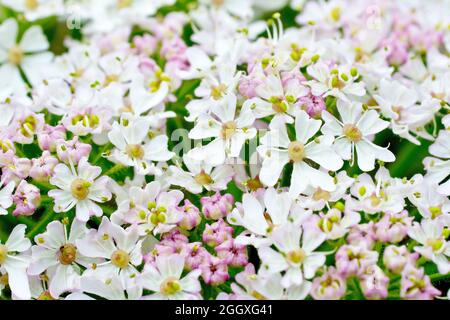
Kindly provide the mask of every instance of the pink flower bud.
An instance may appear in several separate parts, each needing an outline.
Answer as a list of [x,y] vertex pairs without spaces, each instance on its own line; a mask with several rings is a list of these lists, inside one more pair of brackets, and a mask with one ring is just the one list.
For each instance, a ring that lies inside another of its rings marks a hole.
[[80,142],[76,135],[72,140],[66,141],[61,139],[57,141],[57,146],[56,148],[57,154],[60,160],[66,163],[70,163],[69,158],[74,164],[78,163],[80,159],[84,157],[88,157],[92,149],[91,145]]
[[229,266],[234,267],[240,267],[244,266],[248,263],[248,259],[247,250],[245,245],[238,245],[234,243],[233,238],[225,241],[219,245],[214,248],[216,252],[218,257],[224,260]]
[[234,197],[230,194],[220,195],[220,193],[216,193],[216,194],[210,197],[205,197],[201,198],[202,210],[203,213],[207,219],[217,220],[226,217],[228,213],[230,213],[234,203]]
[[423,268],[418,269],[414,266],[409,264],[405,268],[402,273],[400,295],[403,299],[420,300],[432,300],[437,296],[441,294],[441,292],[435,288],[432,285],[429,277],[425,273]]
[[335,255],[336,263],[336,267],[338,272],[344,277],[357,276],[361,275],[366,269],[368,267],[376,263],[378,259],[378,253],[375,251],[370,251],[364,246],[346,245],[341,246]]
[[13,212],[13,216],[24,215],[29,216],[33,214],[39,206],[41,201],[40,190],[35,186],[26,182],[25,180],[22,180],[15,192],[13,196],[13,200],[16,206],[15,210]]
[[380,221],[375,224],[376,236],[380,241],[385,242],[397,243],[403,240],[407,234],[408,228],[411,226],[413,218],[408,216],[408,212],[405,210],[399,213],[386,213]]
[[188,200],[185,200],[184,205],[180,208],[182,211],[182,220],[178,223],[179,227],[183,229],[188,231],[193,229],[200,224],[201,220],[199,209],[195,206]]
[[216,257],[209,255],[209,258],[206,259],[200,267],[200,269],[202,272],[202,276],[205,282],[210,285],[218,285],[223,283],[229,279],[228,268],[226,262]]
[[49,151],[44,151],[39,158],[32,159],[32,166],[29,173],[30,177],[37,181],[47,181],[53,173],[54,167],[60,162],[56,158],[51,155]]
[[53,152],[56,150],[56,142],[59,140],[65,140],[66,136],[66,132],[64,126],[60,125],[53,127],[46,124],[43,129],[37,134],[37,138],[39,146],[42,150],[47,150]]
[[233,228],[226,224],[223,220],[219,220],[219,221],[210,225],[206,225],[203,234],[202,238],[205,243],[209,246],[214,247],[219,245],[225,241],[232,238]]
[[416,261],[418,258],[418,253],[410,253],[406,246],[402,246],[398,247],[398,246],[391,245],[386,247],[384,251],[383,258],[383,262],[386,268],[391,272],[396,274],[400,274],[407,264],[415,265]]
[[325,274],[321,276],[314,279],[312,284],[312,288],[310,293],[312,297],[316,300],[339,300],[345,295],[346,291],[346,280],[338,273],[334,267],[330,267]]
[[376,265],[371,265],[366,268],[363,274],[360,278],[360,285],[364,295],[368,299],[385,299],[388,295],[388,289],[389,279],[380,268]]

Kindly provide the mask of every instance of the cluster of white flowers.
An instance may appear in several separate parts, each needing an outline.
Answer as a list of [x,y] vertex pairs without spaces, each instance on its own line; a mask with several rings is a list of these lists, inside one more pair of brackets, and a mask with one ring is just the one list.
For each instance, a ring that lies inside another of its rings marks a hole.
[[0,0],[5,16],[0,25],[0,291],[4,299],[433,299],[447,294],[450,272],[450,5],[446,0],[419,1],[355,0],[348,1],[258,0],[98,0]]

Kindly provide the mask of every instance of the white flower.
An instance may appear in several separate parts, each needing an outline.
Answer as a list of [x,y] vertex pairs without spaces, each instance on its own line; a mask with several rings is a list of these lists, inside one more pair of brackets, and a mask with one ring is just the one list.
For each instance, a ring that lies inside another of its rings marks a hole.
[[395,183],[395,179],[391,178],[387,169],[382,166],[375,175],[375,183],[369,174],[365,173],[358,176],[350,190],[352,195],[360,202],[354,203],[350,200],[349,202],[356,210],[365,212],[369,214],[374,214],[378,212],[389,212],[396,213],[400,212],[404,209],[405,205],[404,197],[407,197],[402,188]]
[[[244,244],[250,244],[257,247],[271,242],[265,237],[268,237],[274,229],[285,224],[288,220],[291,210],[292,204],[292,200],[287,192],[281,193],[277,193],[275,189],[270,188],[265,191],[263,201],[260,202],[253,194],[243,194],[242,206],[234,209],[227,217],[227,221],[232,225],[242,226],[247,230],[236,237],[236,242]],[[303,218],[300,213],[296,218]]]
[[147,264],[142,274],[138,277],[137,282],[146,289],[154,292],[154,293],[145,297],[146,299],[163,300],[197,300],[201,298],[200,293],[201,287],[198,278],[202,272],[198,269],[195,269],[182,278],[183,268],[184,270],[185,259],[182,255],[176,254],[172,254],[170,255],[160,255],[156,257],[155,265]]
[[103,281],[94,277],[85,276],[81,278],[80,282],[81,292],[75,292],[67,296],[65,300],[95,300],[90,296],[85,293],[91,294],[109,300],[139,300],[142,296],[143,291],[141,287],[136,285],[128,287],[125,287],[119,276],[115,275],[110,278]]
[[375,160],[378,159],[385,162],[393,162],[395,158],[394,154],[386,148],[379,147],[369,140],[370,136],[380,132],[389,126],[388,122],[380,119],[378,114],[374,109],[363,112],[361,103],[347,103],[341,100],[337,100],[337,107],[342,121],[338,120],[326,111],[322,111],[322,118],[326,121],[321,131],[325,134],[329,134],[337,137],[333,145],[337,153],[345,160],[353,160],[355,156],[355,147],[357,155],[357,162],[360,169],[364,171],[370,171],[374,169]]
[[434,143],[430,146],[429,151],[431,155],[436,157],[429,157],[425,158],[424,162],[427,172],[426,179],[427,179],[436,183],[444,182],[438,187],[437,191],[443,195],[450,196],[450,180],[445,181],[450,174],[450,130],[441,130],[439,134]]
[[135,268],[142,263],[142,255],[141,250],[142,240],[140,240],[138,229],[134,226],[124,229],[117,225],[112,223],[104,216],[98,230],[91,229],[84,238],[76,241],[76,245],[81,254],[87,257],[104,259],[104,261],[97,264],[93,264],[90,268],[86,270],[83,276],[93,276],[104,281],[116,275],[120,276],[123,286],[128,287],[133,285],[134,279],[140,272]]
[[5,186],[0,190],[0,216],[2,215],[6,215],[8,214],[7,210],[13,203],[12,194],[14,190],[15,186],[15,182],[11,181]]
[[26,30],[18,44],[16,42],[18,34],[18,24],[16,20],[12,19],[8,19],[0,25],[0,65],[0,79],[7,78],[9,83],[14,87],[16,91],[24,94],[26,91],[26,85],[20,74],[20,69],[22,70],[31,84],[36,84],[43,78],[45,69],[41,67],[49,64],[53,56],[50,52],[46,52],[49,48],[49,44],[40,26],[33,26]]
[[198,161],[191,158],[187,155],[183,155],[183,161],[189,171],[185,171],[176,166],[170,166],[169,170],[171,174],[170,179],[171,184],[183,187],[190,192],[196,194],[201,193],[203,189],[216,191],[225,190],[228,184],[231,180],[234,174],[231,166],[227,165],[222,165],[214,167],[202,161]]
[[294,115],[296,107],[295,104],[299,98],[308,94],[309,89],[301,84],[300,80],[295,78],[287,81],[284,85],[281,78],[279,75],[269,74],[261,84],[257,86],[255,90],[258,96],[258,97],[246,101],[244,105],[245,107],[249,106],[256,118],[263,118],[271,115],[275,115],[275,118],[279,118],[289,123],[293,122],[292,118],[285,114]]
[[7,241],[3,244],[0,243],[0,269],[8,274],[8,278],[9,286],[13,294],[17,297],[25,300],[30,299],[31,295],[26,271],[30,262],[29,256],[25,253],[31,246],[31,242],[25,235],[26,225],[17,225],[11,232]]
[[178,205],[184,196],[182,192],[178,190],[172,190],[168,191],[164,190],[159,182],[153,181],[142,188],[135,186],[131,187],[126,195],[126,198],[118,201],[118,210],[112,214],[111,221],[115,223],[126,224],[130,224],[138,226],[140,235],[144,236],[152,232],[155,234],[162,234],[168,232],[173,229],[182,218]]
[[59,15],[63,13],[63,0],[2,0],[3,4],[15,10],[16,11],[24,13],[26,19],[32,21],[37,19],[44,18],[51,16],[55,16]]
[[380,82],[378,93],[374,95],[374,99],[378,102],[382,115],[392,120],[393,132],[417,144],[421,144],[410,132],[414,133],[430,139],[432,137],[427,135],[425,130],[423,130],[424,125],[432,120],[435,113],[439,111],[440,105],[438,99],[432,99],[424,100],[421,105],[416,104],[419,98],[416,90],[407,87],[396,81],[390,81],[383,79]]
[[311,88],[313,95],[318,96],[333,96],[341,100],[347,101],[349,102],[351,98],[360,97],[364,96],[366,92],[364,82],[357,82],[359,75],[356,68],[342,67],[330,70],[329,66],[322,62],[321,62],[308,66],[307,73],[315,79],[306,82]]
[[281,281],[283,287],[288,288],[293,285],[301,285],[304,278],[309,279],[314,277],[317,269],[325,263],[325,253],[314,252],[322,243],[326,238],[325,234],[318,232],[311,228],[307,228],[303,229],[298,225],[291,223],[287,223],[282,226],[274,230],[270,237],[273,242],[276,249],[266,246],[259,248],[258,253],[261,260],[261,270],[268,273],[276,273],[286,271]]
[[449,198],[436,192],[438,188],[438,184],[428,179],[423,179],[422,183],[415,186],[409,195],[408,198],[414,206],[416,206],[419,212],[424,218],[431,219],[441,218],[448,219],[450,218],[450,202]]
[[450,271],[450,262],[448,259],[450,256],[450,242],[446,241],[446,236],[444,233],[444,227],[446,228],[449,226],[444,224],[442,220],[437,220],[423,219],[420,224],[415,221],[408,231],[408,235],[422,245],[414,247],[414,250],[418,252],[423,256],[432,261],[438,266],[439,273],[444,274],[448,274]]
[[237,117],[236,112],[236,105],[237,103],[235,95],[229,95],[223,105],[215,107],[212,112],[218,118],[214,118],[212,115],[204,114],[197,119],[195,127],[189,133],[189,138],[194,139],[216,138],[205,146],[195,148],[188,153],[188,156],[196,160],[203,161],[211,165],[219,165],[224,163],[227,157],[238,157],[245,142],[256,135],[256,129],[251,127],[255,120],[251,110],[242,110]]
[[54,169],[54,174],[49,182],[60,189],[50,190],[48,195],[54,199],[55,203],[54,208],[55,212],[66,212],[76,206],[76,218],[85,222],[89,220],[90,216],[94,215],[98,217],[102,216],[103,212],[101,208],[97,203],[104,203],[111,199],[111,193],[106,186],[110,178],[105,176],[95,179],[101,175],[101,168],[89,164],[86,158],[82,158],[79,162],[76,170],[71,164],[71,168],[64,164],[58,164]]
[[167,161],[173,157],[174,153],[167,150],[168,138],[166,135],[161,135],[148,139],[149,128],[150,124],[148,119],[143,117],[134,118],[124,115],[120,122],[114,122],[112,129],[108,134],[111,143],[116,147],[112,152],[110,156],[111,159],[127,166],[135,167],[138,173],[143,175],[150,174],[161,174],[161,171],[155,166],[153,162],[163,161]]
[[87,267],[94,261],[85,257],[79,252],[76,246],[76,241],[85,236],[87,229],[84,223],[76,219],[72,223],[69,235],[67,233],[66,225],[58,221],[54,221],[48,224],[46,232],[38,235],[35,238],[36,245],[32,247],[32,260],[27,274],[34,275],[39,275],[47,270],[47,275],[51,275],[49,282],[49,292],[53,298],[57,298],[64,292],[73,290],[78,288],[79,276],[81,272],[80,266]]
[[292,196],[296,197],[309,186],[319,187],[327,191],[334,191],[336,187],[334,183],[333,178],[326,173],[315,168],[308,164],[305,160],[310,160],[329,170],[335,171],[342,167],[343,163],[342,159],[333,151],[331,147],[333,140],[332,136],[321,136],[308,143],[319,130],[322,122],[318,120],[311,119],[304,111],[300,111],[295,119],[295,124],[296,140],[290,141],[286,128],[284,124],[278,126],[272,125],[270,130],[262,139],[261,144],[257,149],[263,160],[260,176],[261,181],[268,186],[274,186],[277,182],[283,168],[288,162],[293,162],[293,170],[291,178],[291,183],[290,192]]

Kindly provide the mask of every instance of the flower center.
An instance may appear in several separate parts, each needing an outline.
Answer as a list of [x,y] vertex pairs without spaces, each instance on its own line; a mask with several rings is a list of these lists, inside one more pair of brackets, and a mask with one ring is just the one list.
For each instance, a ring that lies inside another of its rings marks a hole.
[[329,192],[325,190],[321,190],[323,189],[319,188],[314,192],[313,197],[313,199],[317,201],[321,200],[328,201],[330,198],[331,197],[330,192]]
[[64,246],[60,247],[59,252],[58,258],[61,264],[65,265],[69,265],[73,263],[76,259],[77,255],[77,248],[72,244],[65,244]]
[[288,107],[287,103],[283,100],[278,97],[272,96],[268,101],[272,103],[272,109],[277,113],[283,113],[287,111]]
[[297,264],[301,263],[305,260],[306,256],[306,254],[304,250],[302,249],[297,249],[292,251],[287,254],[287,259],[291,262],[295,264]]
[[254,177],[256,178],[250,179],[246,182],[246,187],[250,189],[251,191],[255,191],[261,188],[263,188],[263,185],[260,180],[259,177]]
[[304,146],[301,142],[295,141],[294,141],[290,143],[288,147],[288,154],[291,161],[296,162],[301,162],[304,158]]
[[351,124],[345,124],[343,128],[343,133],[350,141],[355,142],[355,143],[360,141],[362,138],[362,134],[361,132],[355,125]]
[[235,133],[237,126],[235,122],[234,121],[230,121],[222,125],[222,128],[221,135],[223,139],[229,139]]
[[427,241],[427,245],[431,247],[434,253],[438,251],[443,247],[444,243],[445,242],[441,239],[430,239]]
[[141,145],[137,144],[131,144],[126,146],[126,153],[132,158],[138,159],[142,159],[144,155],[144,151]]
[[200,172],[202,173],[197,174],[194,179],[199,184],[203,186],[211,184],[213,181],[213,180],[210,175],[209,175],[204,172]]
[[9,283],[9,278],[8,274],[3,274],[5,275],[1,275],[0,278],[0,285],[4,286],[5,288]]
[[42,292],[40,296],[36,299],[39,300],[55,300],[51,295],[49,291],[46,291]]
[[116,5],[118,9],[123,9],[129,7],[133,4],[133,0],[117,0],[117,1]]
[[430,207],[429,210],[431,214],[432,219],[434,219],[439,216],[442,215],[442,209],[439,207]]
[[9,51],[8,55],[8,59],[11,64],[16,65],[20,65],[23,59],[24,54],[22,50],[19,46],[13,46]]
[[25,0],[25,7],[29,10],[35,10],[37,9],[39,5],[39,1],[37,0]]
[[1,265],[5,262],[7,257],[8,251],[5,245],[0,245],[0,265]]
[[224,94],[227,89],[227,86],[223,84],[221,84],[217,86],[212,88],[211,91],[211,96],[214,100],[218,100],[223,97]]
[[160,287],[160,291],[165,295],[172,295],[180,291],[181,289],[181,285],[179,281],[175,278],[174,277],[170,277],[163,281]]
[[129,254],[122,250],[117,250],[112,254],[111,259],[112,264],[119,268],[123,269],[127,267],[129,263],[130,259],[130,258]]
[[89,193],[89,188],[92,184],[89,182],[85,180],[81,179],[76,179],[72,182],[71,186],[71,190],[73,197],[79,200],[83,200],[86,199]]

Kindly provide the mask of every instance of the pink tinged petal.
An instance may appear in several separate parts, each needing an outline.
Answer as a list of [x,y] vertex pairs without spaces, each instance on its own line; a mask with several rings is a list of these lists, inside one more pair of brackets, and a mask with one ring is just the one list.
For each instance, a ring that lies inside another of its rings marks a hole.
[[31,247],[31,243],[29,239],[25,237],[25,233],[26,227],[25,225],[17,225],[12,231],[8,239],[5,244],[9,252],[22,252],[27,250]]
[[328,170],[336,171],[344,165],[342,160],[331,147],[331,145],[333,138],[330,136],[319,136],[320,143],[312,142],[306,146],[305,151],[305,155],[307,158],[312,160]]
[[346,160],[350,160],[352,156],[352,144],[348,139],[344,138],[340,138],[336,140],[335,141],[333,147],[336,152],[342,159]]
[[36,66],[49,65],[51,64],[53,58],[53,54],[49,52],[42,52],[44,53],[39,53],[25,57],[22,62],[21,67],[26,75],[28,80],[34,85],[38,85],[42,80],[48,76],[48,69],[44,68],[40,68]]
[[306,167],[307,165],[302,162],[298,163],[294,163],[291,178],[289,193],[293,199],[294,198],[295,198],[307,188],[310,183],[308,175],[306,173]]
[[337,108],[341,117],[343,125],[344,124],[356,124],[357,119],[359,119],[362,111],[362,105],[359,103],[354,103],[346,102],[342,100],[338,99],[337,104]]
[[282,286],[286,288],[288,288],[294,286],[298,286],[302,284],[303,280],[303,275],[300,268],[298,267],[292,267],[288,269],[286,273],[283,277],[281,281]]
[[76,207],[76,218],[81,221],[83,222],[87,222],[89,219],[91,215],[89,202],[92,202],[88,200],[84,200],[82,201],[78,201]]
[[117,249],[114,245],[111,239],[103,240],[102,238],[97,240],[89,236],[85,238],[77,241],[76,242],[76,246],[82,255],[93,258],[105,258],[110,259],[113,253]]
[[108,133],[108,137],[112,144],[121,150],[125,150],[127,144],[123,134],[120,130],[120,128],[117,124],[117,126],[113,125],[113,129]]
[[266,206],[267,210],[270,215],[272,221],[275,225],[279,225],[284,224],[287,220],[292,202],[292,201],[288,193],[284,193],[278,194],[274,188],[270,188],[265,191],[264,197],[264,202]]
[[177,279],[180,279],[184,267],[185,261],[184,256],[177,254],[165,256],[159,256],[156,260],[156,265],[163,279],[170,278],[168,277],[173,277]]
[[269,150],[258,147],[258,151],[264,159],[262,167],[260,173],[260,179],[265,185],[269,186],[273,186],[277,183],[282,171],[284,167],[289,161],[289,157],[287,151],[283,151],[274,149]]
[[26,272],[26,268],[21,267],[19,268],[14,262],[9,259],[2,265],[6,270],[8,274],[8,280],[10,288],[13,294],[19,298],[25,300],[30,300],[31,296],[28,279]]
[[284,253],[288,253],[299,248],[300,246],[300,240],[302,233],[302,229],[298,226],[291,223],[286,223],[280,227],[275,229],[272,233],[271,238],[273,240],[274,244],[277,248],[279,250]]
[[57,212],[66,212],[73,208],[77,203],[77,200],[72,196],[71,192],[62,190],[50,190],[48,193],[49,196],[55,199],[54,211]]
[[33,275],[38,275],[42,273],[49,268],[59,263],[57,259],[57,250],[50,250],[46,248],[37,246],[32,246],[32,260],[30,265],[28,269],[28,274]]
[[258,254],[262,262],[261,267],[266,271],[271,273],[275,273],[280,272],[285,270],[289,267],[283,255],[269,247],[262,247],[258,249]]
[[112,223],[111,222],[109,230],[111,235],[114,239],[118,248],[128,253],[130,253],[134,248],[139,238],[139,234],[137,228],[131,227],[126,230],[119,226]]
[[35,242],[39,244],[42,242],[38,239],[41,239],[45,241],[41,244],[47,248],[58,249],[66,243],[64,228],[63,224],[59,221],[53,221],[47,225],[46,232],[35,237]]
[[167,149],[168,141],[168,137],[165,135],[159,135],[151,140],[145,147],[145,158],[152,161],[167,161],[171,159],[175,154]]
[[326,237],[326,236],[323,232],[319,232],[314,229],[310,228],[305,228],[302,239],[302,249],[304,249],[307,253],[311,253],[312,252],[316,249],[325,241]]
[[15,45],[17,40],[18,32],[18,25],[16,20],[12,18],[10,18],[3,22],[0,26],[0,39],[2,40],[0,44],[0,47],[5,49],[9,49]]
[[51,296],[57,298],[63,293],[70,290],[75,289],[75,280],[77,275],[74,270],[74,269],[71,265],[65,266],[67,265],[58,265],[54,274],[50,281],[49,289]]
[[249,194],[244,194],[243,197],[242,203],[244,214],[242,220],[246,228],[250,231],[257,234],[262,235],[266,234],[268,225],[264,216],[264,210],[260,203],[253,195]]
[[87,158],[83,157],[79,162],[78,165],[78,169],[77,167],[79,177],[90,182],[93,182],[96,177],[100,176],[100,175],[102,171],[100,167],[96,166],[92,166],[88,161]]
[[187,292],[194,293],[199,293],[201,289],[200,283],[198,279],[201,273],[200,269],[196,269],[187,274],[185,277],[180,280],[180,283],[182,290]]
[[375,134],[385,129],[389,126],[389,122],[383,120],[379,118],[379,113],[374,110],[369,110],[362,115],[356,126],[358,127],[363,135],[364,136]]
[[328,112],[323,110],[322,114],[322,118],[325,122],[325,123],[321,130],[324,134],[330,134],[328,135],[338,136],[342,135],[343,126],[342,128],[342,126],[336,118]]
[[306,279],[310,279],[314,277],[317,270],[319,268],[324,265],[326,259],[324,254],[314,254],[309,256],[308,256],[304,262],[303,265],[304,274]]
[[70,189],[71,184],[76,177],[74,177],[69,167],[64,164],[59,164],[55,166],[54,170],[54,174],[52,178],[50,179],[50,183],[56,186],[61,189]]
[[147,264],[146,268],[142,274],[138,277],[137,282],[140,285],[146,289],[151,291],[158,292],[160,289],[161,282],[163,281],[160,274],[153,266]]
[[49,47],[49,43],[40,26],[33,26],[26,30],[20,42],[20,47],[24,52],[29,53],[47,50]]
[[305,111],[301,110],[298,113],[295,119],[296,140],[304,144],[314,136],[319,130],[323,121],[319,120],[311,119]]
[[287,132],[286,127],[284,123],[280,124],[275,127],[271,127],[271,130],[264,135],[261,139],[261,144],[270,147],[274,148],[277,147],[287,148],[291,142],[289,138]]

